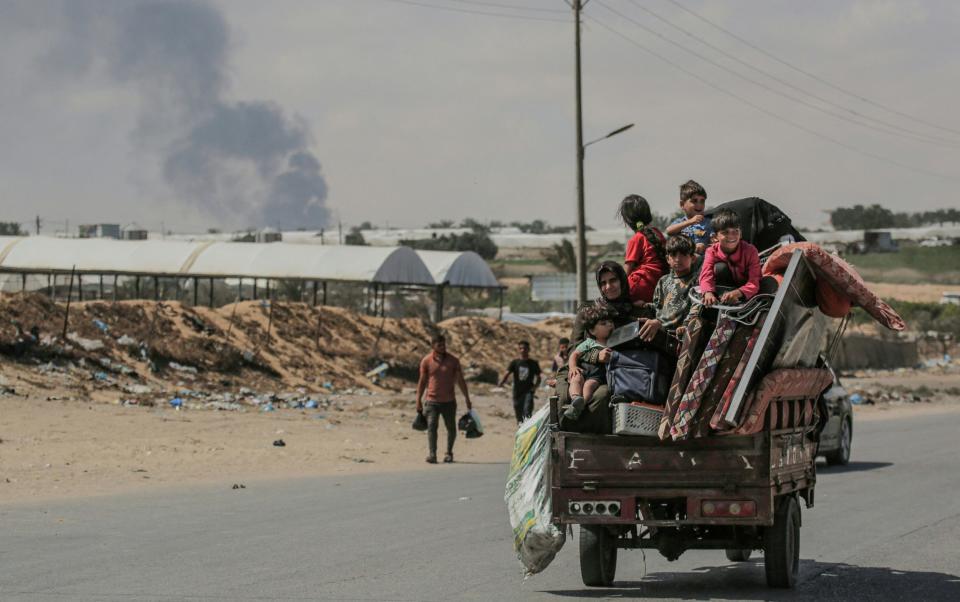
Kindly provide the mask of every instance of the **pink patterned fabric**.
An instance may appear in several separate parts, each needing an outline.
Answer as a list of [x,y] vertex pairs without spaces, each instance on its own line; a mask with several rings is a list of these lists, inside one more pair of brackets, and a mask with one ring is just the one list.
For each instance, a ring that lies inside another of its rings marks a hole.
[[863,280],[852,266],[840,258],[827,252],[813,242],[800,242],[785,245],[772,253],[763,266],[763,275],[769,275],[785,271],[794,250],[800,249],[813,268],[818,278],[825,278],[835,290],[849,298],[852,303],[861,307],[879,322],[892,330],[901,331],[906,328],[905,322],[889,305],[869,290]]
[[723,355],[736,327],[736,323],[725,317],[721,317],[715,329],[682,397],[678,405],[673,425],[670,430],[670,435],[674,441],[682,440],[688,438],[690,433],[691,422],[696,415],[703,400],[703,395],[715,375],[719,361]]
[[665,440],[669,437],[677,407],[689,381],[690,376],[699,359],[699,349],[702,348],[701,340],[705,335],[703,321],[699,318],[694,318],[688,325],[682,338],[677,364],[669,391],[658,433],[661,440]]

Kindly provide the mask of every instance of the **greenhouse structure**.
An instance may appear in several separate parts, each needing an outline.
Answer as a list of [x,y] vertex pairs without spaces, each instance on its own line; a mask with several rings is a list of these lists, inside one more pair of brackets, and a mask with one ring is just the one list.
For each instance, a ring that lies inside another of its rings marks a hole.
[[0,292],[32,291],[45,293],[56,299],[90,300],[95,299],[171,299],[212,305],[238,300],[283,298],[315,304],[328,304],[331,289],[342,283],[361,287],[365,296],[364,307],[370,313],[383,315],[388,291],[400,294],[413,291],[436,294],[435,316],[442,316],[443,290],[449,287],[503,290],[484,260],[472,252],[415,251],[407,247],[329,246],[290,243],[196,242],[144,240],[81,239],[39,237],[0,237]]

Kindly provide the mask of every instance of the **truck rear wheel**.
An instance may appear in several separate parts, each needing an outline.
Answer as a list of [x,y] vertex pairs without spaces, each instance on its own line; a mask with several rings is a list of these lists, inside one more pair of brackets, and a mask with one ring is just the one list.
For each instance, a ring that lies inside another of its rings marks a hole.
[[617,557],[617,546],[616,537],[601,525],[580,525],[580,564],[582,580],[585,586],[602,587],[612,585],[615,577]]
[[749,560],[752,553],[752,549],[726,549],[725,552],[728,560],[734,562],[744,562]]
[[767,527],[764,533],[764,560],[767,583],[769,587],[786,588],[793,588],[796,583],[799,566],[799,546],[800,510],[794,495],[783,497],[777,507],[774,518],[774,525]]

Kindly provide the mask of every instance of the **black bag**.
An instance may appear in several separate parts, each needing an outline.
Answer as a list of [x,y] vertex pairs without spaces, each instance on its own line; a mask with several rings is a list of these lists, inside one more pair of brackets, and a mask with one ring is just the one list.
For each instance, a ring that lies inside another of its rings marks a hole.
[[780,238],[785,235],[791,235],[796,242],[806,240],[792,225],[791,219],[776,206],[762,199],[755,197],[751,197],[728,202],[718,205],[705,212],[706,217],[712,217],[717,210],[724,209],[732,210],[740,216],[742,238],[757,247],[760,252],[772,247],[778,243]]
[[465,432],[465,437],[469,439],[481,437],[483,433],[478,429],[475,421],[469,412],[462,415],[458,421],[458,430]]
[[417,412],[412,424],[412,429],[419,431],[426,431],[428,428],[428,424],[426,418],[422,412]]
[[622,351],[614,351],[607,368],[607,381],[611,389],[613,398],[619,401],[645,401],[657,404],[665,404],[669,389],[670,381],[666,376],[668,360],[657,351],[652,349],[631,349]]

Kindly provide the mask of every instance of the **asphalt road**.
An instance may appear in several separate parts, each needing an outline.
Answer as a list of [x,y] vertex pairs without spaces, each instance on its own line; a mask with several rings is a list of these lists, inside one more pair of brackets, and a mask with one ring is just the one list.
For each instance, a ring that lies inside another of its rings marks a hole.
[[0,600],[443,600],[452,599],[561,601],[576,598],[624,598],[753,600],[776,599],[831,600],[960,600],[960,436],[960,413],[858,423],[855,430],[852,464],[841,470],[822,467],[815,509],[804,510],[801,534],[801,582],[794,593],[766,589],[762,561],[730,564],[721,551],[692,551],[671,564],[654,552],[621,551],[616,584],[609,589],[587,589],[580,582],[576,537],[570,540],[547,571],[524,581],[514,554],[502,496],[506,464],[434,466],[413,473],[361,478],[325,478],[276,483],[247,483],[247,489],[216,487],[28,505],[0,506]]

